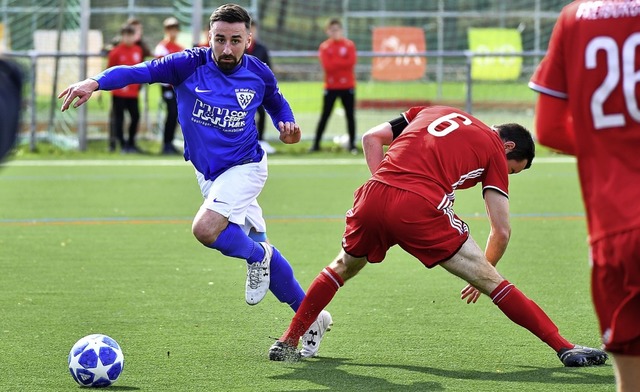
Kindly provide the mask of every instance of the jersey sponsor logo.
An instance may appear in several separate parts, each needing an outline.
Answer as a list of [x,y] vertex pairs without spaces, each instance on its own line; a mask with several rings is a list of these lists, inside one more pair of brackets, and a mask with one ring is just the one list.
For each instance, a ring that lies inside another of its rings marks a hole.
[[225,132],[239,132],[244,130],[246,123],[246,119],[248,112],[244,111],[232,110],[225,108],[215,107],[196,99],[192,113],[192,121],[195,123],[206,126],[218,127]]
[[253,90],[249,89],[235,89],[235,92],[238,104],[240,105],[242,109],[246,109],[253,99],[256,93]]

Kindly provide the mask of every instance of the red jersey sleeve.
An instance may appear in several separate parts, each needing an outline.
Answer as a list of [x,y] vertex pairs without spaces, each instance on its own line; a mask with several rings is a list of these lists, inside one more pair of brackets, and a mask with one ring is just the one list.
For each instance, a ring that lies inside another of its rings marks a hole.
[[486,190],[491,189],[499,192],[508,198],[508,168],[504,153],[497,152],[489,158],[489,163],[485,170],[485,175],[482,181],[482,189],[483,197]]
[[566,13],[562,13],[558,19],[552,33],[547,53],[536,70],[529,83],[529,87],[535,91],[556,97],[566,99],[568,95],[567,77],[565,69],[564,52],[561,38],[564,34],[564,25],[566,18]]
[[413,107],[402,113],[403,117],[406,119],[407,123],[409,123],[414,120],[417,115],[421,111],[427,107],[425,106],[421,106],[417,107]]

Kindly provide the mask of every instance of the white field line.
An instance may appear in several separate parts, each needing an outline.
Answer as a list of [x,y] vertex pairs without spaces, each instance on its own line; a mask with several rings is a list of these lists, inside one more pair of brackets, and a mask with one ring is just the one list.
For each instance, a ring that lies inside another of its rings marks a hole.
[[[102,166],[106,167],[113,166],[178,166],[189,165],[189,163],[178,159],[146,159],[124,160],[86,160],[82,159],[68,160],[48,160],[16,160],[10,161],[0,164],[0,167],[52,167],[75,166]],[[364,158],[336,159],[327,158],[299,159],[276,158],[269,160],[269,166],[331,166],[366,165]],[[543,157],[534,159],[533,165],[543,164],[572,163],[576,161],[574,157]]]

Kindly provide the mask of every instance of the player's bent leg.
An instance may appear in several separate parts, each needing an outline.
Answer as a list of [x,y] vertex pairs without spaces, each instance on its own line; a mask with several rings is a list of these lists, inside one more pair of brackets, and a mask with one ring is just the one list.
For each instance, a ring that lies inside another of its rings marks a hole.
[[364,258],[357,258],[347,254],[342,248],[339,254],[329,266],[329,267],[345,281],[346,281],[357,275],[362,268],[367,265],[367,260]]
[[[269,289],[278,300],[289,305],[294,312],[298,309],[305,296],[304,291],[294,275],[293,269],[291,265],[281,252],[274,246],[270,264],[270,280]],[[266,233],[262,231],[257,231],[254,227],[250,227],[248,235],[251,239],[257,242],[269,243]]]
[[[342,275],[353,276],[367,263],[362,264],[360,259],[354,258],[341,251],[337,258],[316,277],[308,289],[305,297],[287,329],[280,339],[269,349],[269,359],[276,361],[288,360],[291,356],[290,352],[296,349],[302,336],[309,332],[315,332],[312,324],[321,322],[317,330],[328,330],[332,322],[331,316],[327,313],[324,317],[322,311],[328,305],[344,282]],[[316,348],[308,347],[308,352],[312,357],[316,353],[319,340],[316,340]],[[334,267],[340,269],[340,273],[334,270]],[[317,339],[319,332],[313,339]]]
[[192,232],[196,238],[205,246],[209,246],[214,243],[220,234],[227,226],[229,222],[228,218],[217,212],[204,208],[200,208],[200,209],[194,218],[192,225]]
[[301,286],[295,277],[293,269],[288,261],[279,251],[276,247],[273,247],[273,252],[270,263],[270,278],[269,289],[280,302],[288,304],[295,313],[304,299],[305,293]]
[[528,330],[556,351],[557,355],[565,366],[587,366],[604,364],[607,358],[606,354],[601,350],[575,345],[570,342],[560,335],[557,327],[541,308],[533,301],[524,295],[519,289],[502,277],[486,259],[483,253],[470,236],[458,252],[449,260],[441,264],[445,269],[467,281],[483,293],[488,294],[494,303],[510,320]]
[[616,378],[617,392],[633,392],[640,391],[640,372],[637,370],[640,369],[640,356],[632,356],[628,355],[612,354],[614,362],[614,369]]
[[254,305],[260,302],[265,296],[269,289],[270,281],[270,265],[273,252],[272,246],[265,242],[256,242],[249,237],[239,225],[228,221],[226,217],[217,212],[202,207],[194,220],[192,231],[199,241],[209,247],[217,250],[226,256],[244,259],[247,263],[247,274],[245,296],[247,304]]
[[490,263],[486,259],[483,252],[470,235],[467,240],[456,254],[448,260],[440,264],[444,268],[449,272],[457,276],[471,284],[484,294],[489,295],[504,279]]

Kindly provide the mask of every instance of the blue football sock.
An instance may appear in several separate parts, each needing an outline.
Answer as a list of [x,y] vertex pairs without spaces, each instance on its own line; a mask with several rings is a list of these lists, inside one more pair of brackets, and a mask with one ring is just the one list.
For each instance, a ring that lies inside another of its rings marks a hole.
[[273,254],[270,265],[271,273],[269,289],[280,302],[286,303],[296,312],[306,294],[294,276],[292,267],[289,263],[275,247],[273,247]]
[[248,234],[248,236],[252,239],[257,242],[267,242],[267,236],[265,232],[257,232],[252,229]]
[[249,263],[261,262],[265,254],[264,248],[257,242],[256,242],[247,236],[239,225],[230,222],[226,228],[221,232],[215,242],[208,247],[219,250],[223,254],[227,256],[245,259]]

